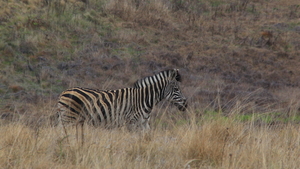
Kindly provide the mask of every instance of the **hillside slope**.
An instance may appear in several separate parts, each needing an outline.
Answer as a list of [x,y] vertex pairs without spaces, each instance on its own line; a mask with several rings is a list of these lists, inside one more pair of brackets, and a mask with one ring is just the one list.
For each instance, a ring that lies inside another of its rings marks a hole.
[[24,0],[20,1],[0,1],[0,86],[1,100],[0,105],[2,118],[10,117],[11,113],[23,114],[30,113],[33,107],[49,104],[54,107],[58,94],[70,86],[80,86],[105,89],[112,89],[131,86],[137,79],[168,68],[179,68],[184,78],[182,84],[184,93],[188,96],[192,108],[220,110],[230,112],[238,106],[243,105],[239,113],[276,111],[286,113],[299,113],[300,101],[299,87],[300,83],[300,12],[298,0],[271,0],[267,1],[257,0],[252,2],[236,0],[181,1],[115,0],[109,1],[85,0],[55,0],[51,1]]

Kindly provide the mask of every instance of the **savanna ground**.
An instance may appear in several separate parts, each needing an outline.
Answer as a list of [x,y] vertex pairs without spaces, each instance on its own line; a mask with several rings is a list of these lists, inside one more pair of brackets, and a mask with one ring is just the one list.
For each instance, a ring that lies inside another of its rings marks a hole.
[[[0,128],[2,135],[0,139],[0,168],[233,168],[298,168],[300,164],[300,135],[299,131],[300,113],[300,4],[298,0],[170,0],[141,1],[133,0],[43,0],[6,0],[0,2],[0,113],[1,117]],[[59,128],[49,126],[49,116],[55,112],[56,101],[60,93],[68,87],[78,86],[103,89],[114,89],[132,86],[136,80],[168,68],[179,68],[183,78],[181,85],[183,92],[189,100],[189,109],[185,112],[180,112],[164,101],[154,109],[151,124],[152,130],[149,134],[134,133],[121,129],[107,130],[85,126],[85,142],[83,146],[76,141],[75,128],[70,128],[67,138]]]

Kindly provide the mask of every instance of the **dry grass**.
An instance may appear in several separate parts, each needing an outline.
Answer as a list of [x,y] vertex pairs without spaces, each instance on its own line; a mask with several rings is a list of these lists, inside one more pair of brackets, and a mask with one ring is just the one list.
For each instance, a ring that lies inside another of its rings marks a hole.
[[0,132],[4,133],[0,139],[0,168],[138,168],[217,168],[289,168],[298,168],[300,164],[299,160],[300,154],[300,137],[298,124],[287,124],[275,127],[271,127],[266,125],[260,126],[255,125],[254,120],[247,123],[236,120],[232,118],[225,118],[219,115],[201,119],[196,118],[192,110],[186,123],[175,125],[166,129],[157,127],[147,134],[130,132],[121,129],[107,130],[85,126],[85,142],[83,146],[75,140],[75,128],[68,128],[69,135],[67,140],[60,127],[53,128],[46,125],[38,127],[30,127],[20,122],[13,122],[0,125]]

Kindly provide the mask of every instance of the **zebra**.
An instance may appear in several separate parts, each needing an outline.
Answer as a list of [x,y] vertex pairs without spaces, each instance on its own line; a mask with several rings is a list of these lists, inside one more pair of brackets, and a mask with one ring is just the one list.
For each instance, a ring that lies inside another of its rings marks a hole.
[[126,88],[114,90],[103,90],[75,87],[62,92],[58,101],[58,110],[56,114],[58,118],[63,124],[68,123],[76,124],[76,130],[78,124],[83,125],[85,123],[95,126],[101,126],[108,128],[125,126],[130,130],[140,128],[143,130],[149,130],[150,128],[149,122],[152,109],[158,103],[162,100],[165,99],[177,106],[180,111],[185,111],[187,107],[187,99],[182,93],[180,89],[181,76],[178,69],[171,69],[169,70],[162,71],[152,76],[146,77],[135,82],[133,88]]

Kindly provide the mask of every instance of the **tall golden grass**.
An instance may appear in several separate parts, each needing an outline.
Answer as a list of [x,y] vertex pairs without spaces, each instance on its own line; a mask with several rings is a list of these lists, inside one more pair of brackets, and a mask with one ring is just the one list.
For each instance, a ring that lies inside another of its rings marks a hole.
[[[108,130],[89,126],[85,126],[84,130],[85,138],[85,143],[81,147],[81,142],[76,140],[75,133],[75,127],[68,127],[69,135],[66,137],[61,127],[52,127],[45,125],[34,127],[27,125],[20,121],[5,123],[1,121],[0,130],[2,134],[0,141],[0,168],[108,168],[137,168],[135,169],[146,168],[152,169],[155,168],[211,168],[250,168],[254,169],[261,168],[298,168],[300,165],[300,140],[299,125],[287,123],[280,126],[257,125],[253,119],[248,122],[242,122],[233,118],[225,118],[219,115],[204,118],[196,117],[195,113],[192,109],[188,114],[185,122],[170,126],[166,129],[160,126],[159,122],[149,133],[135,132],[131,132],[121,129]],[[167,113],[160,118],[169,118]],[[181,121],[179,118],[174,121]]]

